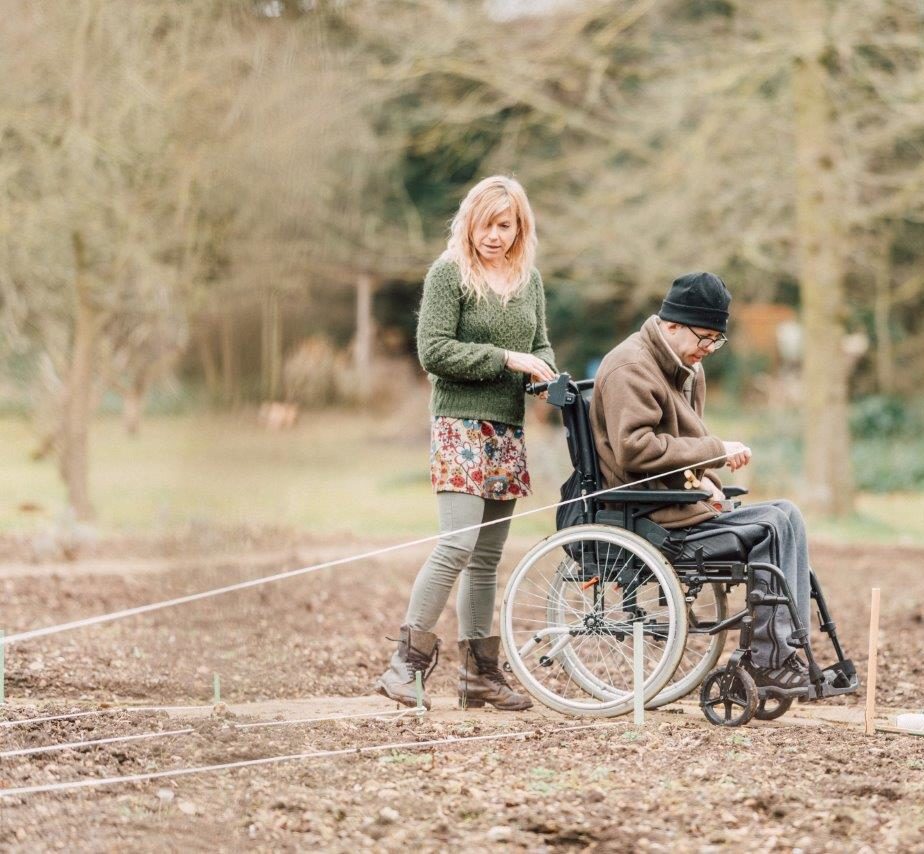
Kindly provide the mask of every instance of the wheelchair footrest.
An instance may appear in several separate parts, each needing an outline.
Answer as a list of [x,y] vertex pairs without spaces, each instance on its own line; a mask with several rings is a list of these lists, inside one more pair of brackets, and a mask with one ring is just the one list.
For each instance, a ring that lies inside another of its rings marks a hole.
[[859,687],[859,680],[854,666],[850,658],[843,661],[826,667],[822,672],[824,679],[818,686],[813,685],[809,688],[805,697],[800,698],[800,702],[809,702],[834,696],[856,692]]
[[[825,680],[821,686],[823,697],[852,693],[859,689],[859,679],[852,664],[849,660],[841,664],[832,665],[824,669]],[[843,666],[849,663],[849,669]]]

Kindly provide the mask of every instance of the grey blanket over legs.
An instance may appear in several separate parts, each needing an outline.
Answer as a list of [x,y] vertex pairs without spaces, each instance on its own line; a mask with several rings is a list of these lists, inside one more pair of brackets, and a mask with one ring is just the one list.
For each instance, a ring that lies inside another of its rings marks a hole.
[[[785,500],[758,503],[723,513],[718,517],[686,530],[697,531],[730,528],[743,528],[748,540],[755,543],[749,554],[749,561],[774,564],[781,569],[794,597],[797,611],[804,627],[809,628],[811,599],[810,588],[810,567],[805,524],[801,512],[793,503]],[[757,607],[754,617],[752,647],[752,658],[756,666],[764,668],[776,668],[791,654],[799,648],[791,644],[793,625],[787,606],[782,605]],[[774,579],[768,572],[757,570],[755,578],[757,588],[779,593]]]

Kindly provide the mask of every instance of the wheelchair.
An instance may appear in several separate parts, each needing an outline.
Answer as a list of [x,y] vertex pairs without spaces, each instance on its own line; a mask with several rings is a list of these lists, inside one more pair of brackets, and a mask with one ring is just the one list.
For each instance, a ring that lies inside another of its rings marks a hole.
[[[658,507],[709,500],[710,494],[697,489],[620,489],[594,497],[583,497],[603,490],[589,418],[589,406],[582,392],[593,387],[593,380],[574,381],[566,373],[553,382],[528,385],[528,393],[548,392],[547,402],[561,411],[574,472],[562,491],[582,498],[559,508],[557,532],[533,547],[516,566],[505,589],[501,611],[501,634],[510,669],[529,693],[546,706],[568,715],[610,717],[627,713],[634,708],[634,625],[641,622],[644,703],[650,710],[678,700],[700,688],[700,707],[712,725],[740,726],[755,718],[768,721],[784,714],[795,700],[812,701],[857,691],[859,684],[854,664],[843,653],[817,578],[811,575],[811,596],[817,606],[820,628],[832,644],[837,661],[824,669],[817,664],[809,640],[809,627],[802,625],[782,570],[772,564],[749,562],[748,530],[694,530],[680,540],[648,518]],[[809,687],[786,691],[756,685],[748,669],[755,607],[774,605],[788,607],[794,628],[792,644],[802,648],[809,668]],[[740,644],[725,664],[718,666],[729,630],[740,629]],[[744,607],[729,614],[728,592],[744,584]],[[776,580],[773,586],[756,584],[756,570]],[[741,487],[726,487],[725,497],[732,500],[746,493]]]

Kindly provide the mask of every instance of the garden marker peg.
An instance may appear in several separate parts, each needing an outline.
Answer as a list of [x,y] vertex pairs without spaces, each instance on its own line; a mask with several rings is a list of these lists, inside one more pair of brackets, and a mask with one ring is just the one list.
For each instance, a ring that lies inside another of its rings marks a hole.
[[214,673],[213,676],[214,702],[217,706],[221,701],[220,681],[220,677],[218,673]]
[[877,676],[878,644],[880,601],[880,588],[871,588],[871,606],[869,636],[868,659],[867,692],[865,714],[865,735],[875,735],[876,682]]
[[633,624],[633,663],[634,695],[634,725],[639,726],[644,725],[644,685],[643,662],[643,623],[637,619]]
[[417,699],[416,714],[421,715],[424,713],[425,709],[423,702],[423,688],[422,671],[418,670],[415,673],[415,687]]

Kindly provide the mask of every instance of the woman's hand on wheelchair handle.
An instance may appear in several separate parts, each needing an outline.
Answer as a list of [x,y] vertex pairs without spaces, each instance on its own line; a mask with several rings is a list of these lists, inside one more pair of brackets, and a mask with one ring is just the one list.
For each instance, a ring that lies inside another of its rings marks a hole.
[[751,449],[747,446],[740,442],[723,442],[727,464],[731,471],[735,471],[745,466],[751,461],[752,455]]
[[549,382],[555,379],[556,375],[546,363],[532,354],[513,351],[507,351],[506,368],[512,371],[524,373],[530,376],[533,382]]

